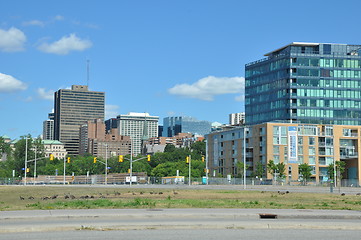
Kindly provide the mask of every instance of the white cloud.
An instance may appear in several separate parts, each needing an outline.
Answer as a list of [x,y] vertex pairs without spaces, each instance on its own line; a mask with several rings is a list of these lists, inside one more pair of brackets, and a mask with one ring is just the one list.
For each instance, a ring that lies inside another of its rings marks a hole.
[[235,101],[239,101],[240,102],[245,100],[245,98],[244,94],[240,95],[235,97]]
[[212,101],[216,95],[231,94],[236,93],[240,93],[244,95],[244,77],[219,77],[209,76],[204,78],[203,78],[192,84],[178,84],[168,90],[169,93],[173,95],[177,95],[188,98],[194,98],[207,101]]
[[54,20],[59,21],[65,20],[64,19],[64,17],[60,15],[58,15],[54,17]]
[[119,116],[119,106],[115,105],[105,105],[105,119],[115,118],[118,114]]
[[45,25],[45,23],[39,20],[33,20],[29,21],[23,22],[23,25],[26,26],[37,26],[44,27]]
[[52,53],[60,55],[65,55],[69,53],[71,51],[82,51],[92,46],[92,42],[88,40],[83,40],[79,38],[74,34],[70,34],[70,36],[65,36],[61,38],[61,39],[50,44],[46,43],[41,44],[38,48],[40,50],[47,53]]
[[54,97],[54,92],[55,91],[51,90],[46,91],[45,88],[38,88],[37,90],[38,96],[42,99],[49,100],[53,101]]
[[20,30],[16,28],[13,27],[8,30],[6,30],[0,29],[0,50],[6,52],[15,52],[24,50],[24,45],[26,41],[26,37],[24,33]]
[[23,90],[27,89],[27,88],[26,84],[9,75],[8,75],[1,73],[0,74],[0,93],[9,92],[14,92]]

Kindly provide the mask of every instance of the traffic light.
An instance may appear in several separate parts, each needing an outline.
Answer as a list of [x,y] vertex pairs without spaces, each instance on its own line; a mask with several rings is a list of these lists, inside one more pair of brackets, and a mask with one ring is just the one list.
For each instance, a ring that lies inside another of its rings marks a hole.
[[189,164],[189,156],[187,156],[186,159],[186,163]]
[[124,156],[123,155],[119,155],[118,160],[119,162],[123,162],[124,160]]
[[54,155],[52,154],[50,154],[49,157],[52,162],[54,159]]
[[94,157],[93,159],[93,163],[96,163],[97,161],[97,157]]
[[70,159],[72,158],[68,157],[67,159],[67,163],[70,163]]
[[151,156],[149,155],[147,155],[147,161],[150,162],[151,160]]
[[27,168],[26,171],[28,174],[30,172],[30,168]]
[[205,160],[205,157],[203,155],[202,157],[202,162],[206,161]]
[[128,173],[130,173],[131,169],[128,169]]

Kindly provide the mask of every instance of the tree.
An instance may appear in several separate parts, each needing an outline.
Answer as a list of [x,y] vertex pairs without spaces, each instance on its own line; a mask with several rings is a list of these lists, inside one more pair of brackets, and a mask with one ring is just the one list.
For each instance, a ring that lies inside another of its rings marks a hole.
[[6,157],[10,155],[11,153],[11,148],[9,144],[4,141],[6,140],[2,137],[0,137],[0,160],[4,154]]
[[[339,183],[340,181],[341,183],[343,172],[344,174],[345,168],[346,163],[343,161],[337,161],[335,162],[336,168],[336,173],[338,181]],[[327,172],[330,179],[335,180],[335,175],[334,177],[335,169],[334,164],[330,164]]]
[[276,165],[279,179],[285,179],[286,177],[285,173],[286,171],[286,165],[282,162],[283,163],[279,163]]
[[165,153],[168,152],[174,152],[176,148],[175,145],[171,144],[166,144],[164,151]]
[[193,143],[190,147],[192,151],[193,152],[199,155],[205,155],[206,153],[206,144],[204,140],[202,141],[197,141]]
[[286,167],[284,163],[281,163],[275,164],[273,160],[270,160],[267,165],[267,170],[273,177],[274,179],[276,176],[276,181],[278,181],[285,178],[286,177],[285,173]]
[[238,161],[236,164],[238,175],[238,177],[243,178],[245,173],[245,169],[246,170],[250,167],[246,164],[245,166],[243,161]]
[[307,185],[307,181],[311,178],[312,174],[312,167],[307,164],[308,163],[302,163],[304,164],[299,164],[299,169],[298,167],[299,173],[302,177],[302,179],[303,185]]
[[262,178],[264,173],[264,171],[263,164],[261,162],[257,162],[256,165],[256,167],[252,174],[254,178],[255,177]]
[[273,178],[274,178],[276,170],[277,170],[277,167],[273,160],[271,160],[267,163],[266,168],[267,166],[267,172],[271,174]]

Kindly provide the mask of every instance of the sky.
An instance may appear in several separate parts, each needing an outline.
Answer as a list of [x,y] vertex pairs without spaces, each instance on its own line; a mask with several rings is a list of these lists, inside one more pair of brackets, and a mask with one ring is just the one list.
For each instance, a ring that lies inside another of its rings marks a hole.
[[88,85],[90,90],[105,92],[106,119],[131,112],[146,112],[160,118],[159,124],[163,125],[163,118],[170,116],[190,116],[211,122],[228,123],[228,114],[244,111],[244,68],[245,64],[264,58],[264,54],[293,42],[307,42],[361,44],[360,17],[361,1],[357,0],[311,0],[298,1],[280,0],[91,0],[0,0],[0,136],[6,135],[14,139],[29,133],[35,137],[42,134],[42,123],[54,109],[53,96],[55,91],[77,85]]

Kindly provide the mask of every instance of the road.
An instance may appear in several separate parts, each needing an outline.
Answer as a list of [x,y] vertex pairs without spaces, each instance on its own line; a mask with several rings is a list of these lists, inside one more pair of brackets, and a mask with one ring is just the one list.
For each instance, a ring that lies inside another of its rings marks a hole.
[[0,239],[13,240],[17,240],[21,239],[32,240],[44,239],[59,240],[67,239],[76,240],[101,240],[111,239],[134,240],[146,239],[149,240],[182,240],[205,239],[210,240],[231,239],[243,239],[247,240],[251,239],[255,240],[259,239],[276,240],[293,240],[318,239],[337,240],[341,239],[354,240],[360,240],[360,231],[354,230],[315,230],[305,229],[301,230],[287,229],[268,229],[260,231],[256,229],[205,229],[183,230],[176,230],[172,229],[166,230],[158,230],[153,230],[107,231],[86,231],[46,232],[24,233],[19,233],[1,234]]
[[[116,239],[170,239],[174,240],[181,239],[251,239],[290,239],[304,239],[309,233],[312,238],[326,239],[339,239],[343,238],[350,239],[359,239],[359,234],[361,230],[361,213],[357,211],[298,210],[290,209],[91,209],[87,210],[45,210],[23,211],[6,211],[0,212],[0,239]],[[261,219],[259,214],[267,214],[278,218],[272,219]]]

